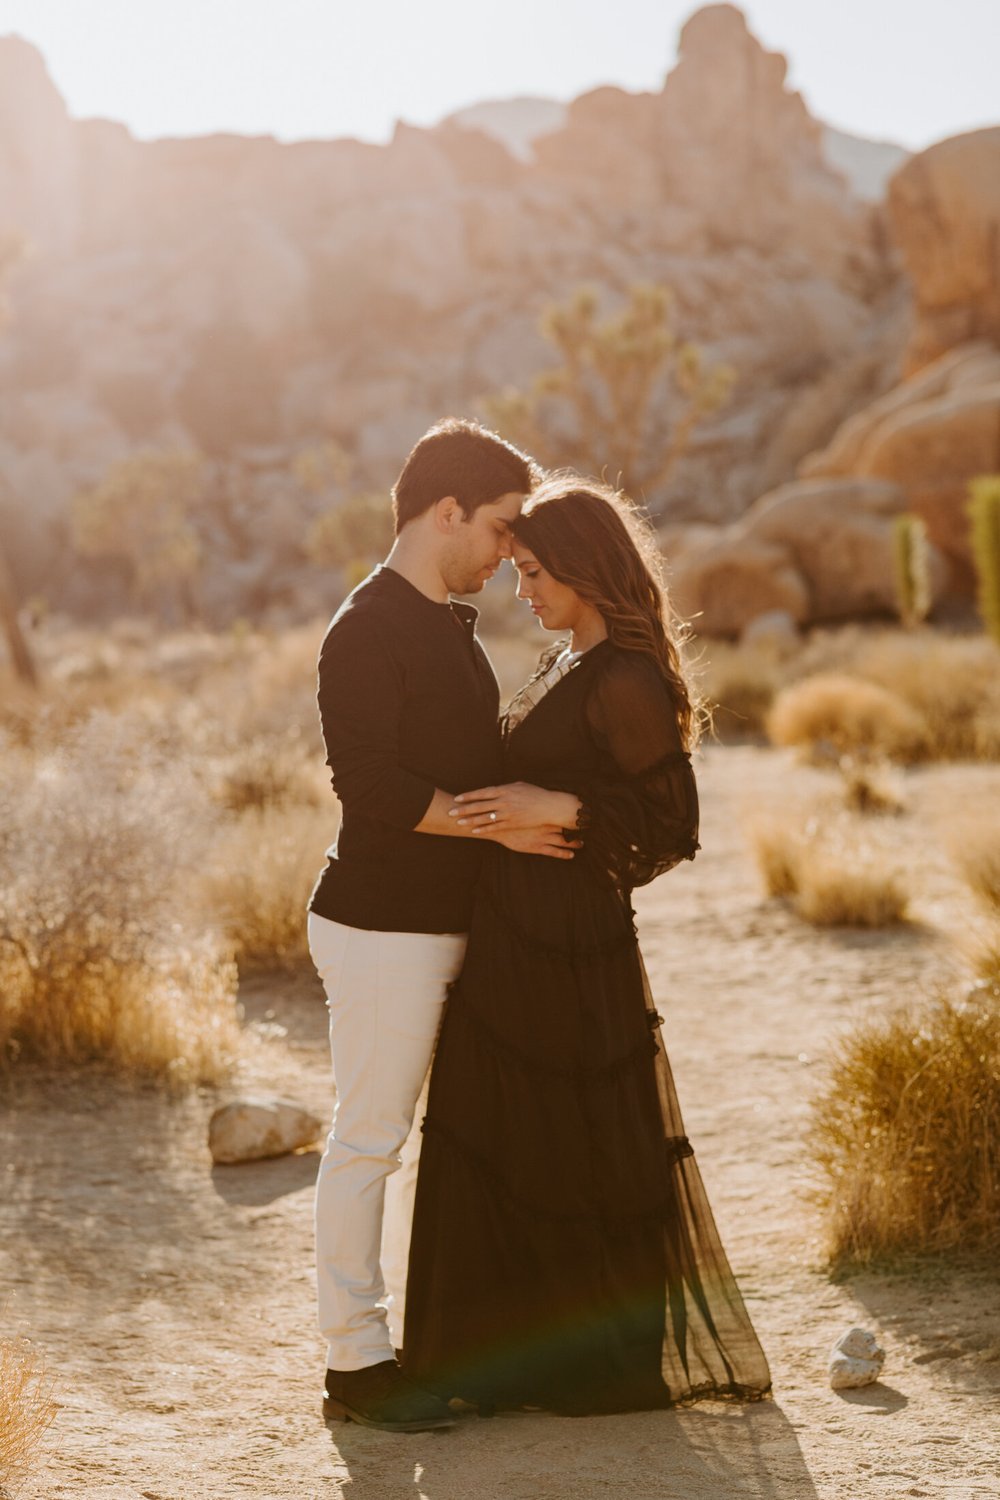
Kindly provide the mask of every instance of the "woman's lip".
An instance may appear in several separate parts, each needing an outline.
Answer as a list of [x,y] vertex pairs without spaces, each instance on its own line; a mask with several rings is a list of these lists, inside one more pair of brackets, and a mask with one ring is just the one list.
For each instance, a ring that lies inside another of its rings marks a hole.
[[531,608],[533,613],[540,614],[544,610],[545,606],[540,606],[532,605]]

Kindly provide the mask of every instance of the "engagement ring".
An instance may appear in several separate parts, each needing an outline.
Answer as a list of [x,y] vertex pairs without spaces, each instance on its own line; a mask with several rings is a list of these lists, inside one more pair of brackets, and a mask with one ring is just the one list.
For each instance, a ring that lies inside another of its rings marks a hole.
[[497,818],[497,813],[494,811],[490,811],[489,817],[491,822],[496,822]]

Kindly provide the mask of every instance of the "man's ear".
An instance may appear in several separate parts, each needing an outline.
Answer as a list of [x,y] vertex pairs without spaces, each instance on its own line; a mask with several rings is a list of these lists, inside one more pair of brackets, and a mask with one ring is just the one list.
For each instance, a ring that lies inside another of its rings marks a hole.
[[452,534],[464,519],[464,513],[457,499],[452,496],[445,496],[434,505],[434,519],[435,529],[446,534]]

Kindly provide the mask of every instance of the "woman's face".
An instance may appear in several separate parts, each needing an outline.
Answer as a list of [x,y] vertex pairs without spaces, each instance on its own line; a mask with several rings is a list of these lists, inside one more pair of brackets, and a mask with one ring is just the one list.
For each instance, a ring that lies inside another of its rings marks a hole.
[[517,598],[527,601],[544,629],[555,632],[571,631],[579,627],[590,608],[573,589],[555,579],[536,559],[530,549],[515,538],[512,545],[512,559],[518,574]]

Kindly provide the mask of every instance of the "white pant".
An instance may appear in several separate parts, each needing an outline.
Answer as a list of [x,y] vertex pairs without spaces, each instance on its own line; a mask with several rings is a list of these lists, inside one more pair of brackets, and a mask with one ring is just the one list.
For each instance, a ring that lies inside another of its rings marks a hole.
[[[403,1300],[420,1135],[413,1118],[428,1070],[449,984],[457,977],[465,953],[466,935],[383,932],[351,928],[311,913],[308,918],[309,950],[326,991],[337,1105],[318,1176],[315,1214],[319,1329],[327,1343],[327,1368],[352,1371],[391,1358],[402,1337]],[[406,1169],[386,1184],[401,1165],[401,1151]]]

